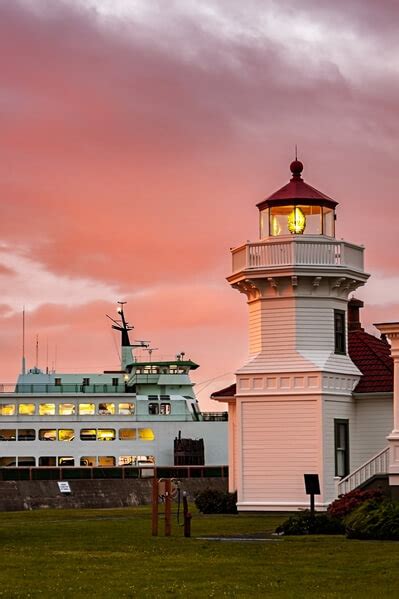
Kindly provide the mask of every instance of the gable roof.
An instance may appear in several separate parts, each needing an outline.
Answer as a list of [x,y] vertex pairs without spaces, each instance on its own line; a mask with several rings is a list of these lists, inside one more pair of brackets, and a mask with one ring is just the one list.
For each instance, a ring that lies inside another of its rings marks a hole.
[[[393,391],[393,361],[390,354],[390,347],[385,339],[380,339],[368,333],[361,329],[349,331],[348,336],[348,352],[350,357],[354,363],[362,373],[362,376],[354,391],[356,393],[384,393]],[[236,393],[236,383],[211,394],[211,399],[219,399],[225,397],[233,397]]]

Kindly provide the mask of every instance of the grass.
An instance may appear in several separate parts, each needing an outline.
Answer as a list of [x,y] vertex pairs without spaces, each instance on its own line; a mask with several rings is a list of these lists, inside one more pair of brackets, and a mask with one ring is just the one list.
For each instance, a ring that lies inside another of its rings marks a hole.
[[95,510],[57,510],[11,513],[0,513],[1,568],[0,573],[0,598],[37,598],[41,597],[78,598],[173,597],[234,597],[329,598],[366,598],[399,596],[399,543],[348,540],[343,537],[291,537],[277,541],[248,543],[205,541],[194,537],[212,535],[231,535],[271,531],[282,521],[282,515],[203,516],[195,512],[192,523],[193,539],[183,539],[181,530],[174,521],[173,538],[151,537],[150,511],[148,507],[129,509]]

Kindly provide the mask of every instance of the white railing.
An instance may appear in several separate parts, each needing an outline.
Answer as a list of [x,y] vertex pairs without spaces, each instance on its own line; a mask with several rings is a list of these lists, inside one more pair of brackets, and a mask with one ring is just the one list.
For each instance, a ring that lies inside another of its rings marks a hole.
[[249,268],[291,266],[317,266],[350,267],[363,272],[363,256],[364,248],[343,241],[314,239],[295,237],[281,241],[271,240],[247,244],[232,250],[233,266],[233,273]]
[[344,494],[356,488],[377,474],[384,474],[388,473],[389,467],[389,447],[387,447],[374,456],[368,461],[340,481],[337,486],[338,491],[338,495]]

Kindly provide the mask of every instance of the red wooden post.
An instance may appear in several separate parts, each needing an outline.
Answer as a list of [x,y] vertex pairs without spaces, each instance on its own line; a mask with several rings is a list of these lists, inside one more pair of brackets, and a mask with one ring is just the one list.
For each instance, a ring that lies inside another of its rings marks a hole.
[[152,536],[158,536],[158,505],[159,507],[158,500],[159,502],[158,493],[158,479],[154,476],[152,486]]
[[165,536],[171,536],[171,507],[172,503],[171,490],[171,480],[166,478],[165,483],[165,523],[164,521],[165,527]]

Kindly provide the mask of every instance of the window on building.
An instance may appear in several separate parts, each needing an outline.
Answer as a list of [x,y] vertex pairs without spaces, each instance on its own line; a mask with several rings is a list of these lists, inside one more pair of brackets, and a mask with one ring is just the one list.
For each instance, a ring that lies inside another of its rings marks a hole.
[[39,405],[39,416],[55,415],[55,404],[51,403],[42,403],[40,404]]
[[54,385],[57,386],[61,386],[62,384],[62,379],[60,378],[55,378],[54,381]]
[[97,430],[95,429],[81,429],[80,434],[80,439],[84,441],[95,441],[97,438]]
[[155,439],[155,436],[153,430],[149,428],[140,428],[138,429],[139,435],[139,439],[142,440],[147,441],[151,441]]
[[171,404],[169,403],[161,403],[160,408],[160,414],[163,415],[169,415],[171,412]]
[[19,408],[18,411],[19,415],[26,416],[31,416],[35,414],[35,404],[29,403],[21,403],[23,404],[19,404]]
[[116,386],[115,387],[119,385],[119,379],[117,377],[113,377],[115,378],[112,378],[112,386]]
[[56,466],[56,457],[54,456],[42,456],[40,457],[39,458],[39,466],[47,467]]
[[0,467],[15,467],[16,465],[16,457],[0,457]]
[[84,377],[83,380],[82,385],[85,386],[89,386],[90,384],[90,378],[86,377]]
[[340,477],[346,477],[349,473],[349,420],[334,419],[335,456],[335,476]]
[[133,403],[119,403],[119,410],[118,410],[120,415],[133,415],[135,412],[135,404]]
[[115,429],[98,429],[97,434],[97,440],[100,441],[111,441],[115,440],[116,436],[116,432]]
[[36,437],[36,431],[33,429],[18,429],[18,441],[34,441]]
[[98,456],[98,466],[101,467],[110,467],[115,466],[115,457],[111,456]]
[[59,414],[62,415],[74,415],[76,412],[76,408],[75,404],[71,403],[61,403],[63,404],[59,404]]
[[115,413],[115,404],[113,403],[99,403],[99,414],[104,415],[114,415]]
[[16,429],[0,429],[0,442],[3,441],[15,441],[16,439]]
[[58,460],[58,466],[63,467],[70,466],[74,466],[74,458],[70,456],[65,456],[67,457],[59,457]]
[[91,403],[80,403],[79,406],[79,415],[94,415],[95,413],[95,404]]
[[158,415],[159,413],[159,404],[157,403],[149,403],[148,405],[148,409],[149,415]]
[[18,457],[18,466],[21,467],[35,467],[36,463],[35,457]]
[[56,441],[57,437],[57,434],[56,429],[40,429],[39,432],[39,440],[44,441]]
[[0,416],[14,416],[15,414],[16,408],[15,404],[4,403],[0,403]]
[[95,467],[97,463],[97,458],[94,456],[82,456],[80,459],[80,466],[82,466]]
[[135,440],[136,438],[136,429],[126,428],[123,428],[119,429],[119,439],[122,440]]
[[335,345],[335,353],[340,354],[346,354],[346,337],[345,316],[345,312],[341,310],[334,310],[334,323]]
[[72,429],[59,429],[58,432],[58,440],[61,441],[65,441],[70,442],[74,440],[74,430]]

